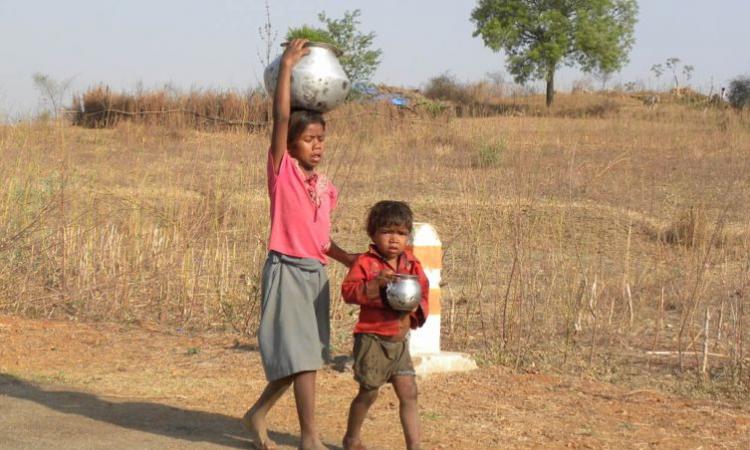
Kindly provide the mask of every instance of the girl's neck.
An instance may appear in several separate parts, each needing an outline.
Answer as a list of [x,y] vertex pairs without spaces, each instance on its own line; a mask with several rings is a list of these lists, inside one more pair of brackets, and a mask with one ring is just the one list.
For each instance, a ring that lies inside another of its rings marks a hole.
[[309,178],[311,176],[315,173],[315,168],[305,168],[301,162],[296,158],[292,156],[297,164],[298,168],[302,171],[305,176]]

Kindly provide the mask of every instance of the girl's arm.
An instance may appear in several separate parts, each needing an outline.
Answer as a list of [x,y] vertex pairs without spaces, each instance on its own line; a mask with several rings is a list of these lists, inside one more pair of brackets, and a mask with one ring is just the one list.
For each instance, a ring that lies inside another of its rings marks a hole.
[[331,241],[329,248],[326,254],[333,259],[343,264],[348,267],[351,267],[356,260],[358,256],[358,254],[349,253],[340,248],[335,242]]
[[287,149],[288,124],[291,111],[291,72],[293,67],[302,57],[311,51],[303,47],[308,40],[300,39],[295,39],[288,43],[286,48],[281,58],[277,82],[273,102],[273,126],[271,140],[271,153],[273,160],[274,172],[278,174],[284,153]]

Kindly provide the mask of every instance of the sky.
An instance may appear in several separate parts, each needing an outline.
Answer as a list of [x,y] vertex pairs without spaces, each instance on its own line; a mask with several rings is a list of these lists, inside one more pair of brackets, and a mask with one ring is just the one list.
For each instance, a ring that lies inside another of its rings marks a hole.
[[[32,82],[33,73],[41,73],[59,81],[71,79],[71,95],[101,83],[117,90],[133,90],[140,84],[147,88],[157,88],[167,83],[182,89],[246,89],[258,86],[264,69],[260,55],[266,47],[258,32],[266,21],[266,0],[45,0],[0,0],[0,119],[18,118],[38,113],[41,99]],[[317,16],[322,10],[331,18],[341,18],[346,10],[361,10],[359,30],[377,34],[372,47],[382,49],[382,61],[372,81],[400,87],[421,87],[431,78],[447,72],[461,82],[479,81],[490,72],[506,72],[504,56],[485,47],[480,38],[473,37],[474,25],[469,19],[476,0],[268,0],[272,28],[279,34],[273,50],[278,53],[286,29],[304,24],[320,26]],[[651,88],[666,84],[666,76],[658,83],[649,68],[673,56],[695,67],[691,84],[702,91],[717,90],[738,75],[750,75],[750,27],[746,26],[750,11],[750,0],[639,0],[640,12],[630,61],[610,83],[638,81]],[[574,68],[559,71],[555,87],[564,91],[586,76]]]

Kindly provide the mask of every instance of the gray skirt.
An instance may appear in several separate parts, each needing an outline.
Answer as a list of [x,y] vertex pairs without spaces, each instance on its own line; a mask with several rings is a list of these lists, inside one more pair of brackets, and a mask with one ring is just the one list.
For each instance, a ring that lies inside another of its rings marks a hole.
[[258,335],[260,351],[267,381],[274,381],[300,372],[318,370],[329,359],[330,349],[330,324],[329,317],[330,301],[329,284],[325,267],[320,261],[313,259],[292,257],[271,251],[268,256],[262,272],[262,302],[261,317]]

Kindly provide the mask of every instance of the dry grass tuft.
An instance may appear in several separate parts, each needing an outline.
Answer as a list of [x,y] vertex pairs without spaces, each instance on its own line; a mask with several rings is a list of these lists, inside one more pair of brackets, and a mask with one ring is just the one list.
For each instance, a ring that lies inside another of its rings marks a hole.
[[660,237],[663,241],[672,244],[683,245],[687,247],[694,247],[696,243],[705,242],[709,239],[708,232],[709,232],[706,215],[704,210],[691,207],[680,213],[680,215],[662,231]]

